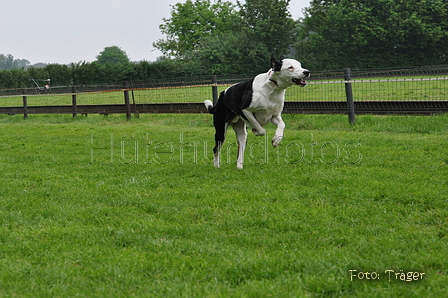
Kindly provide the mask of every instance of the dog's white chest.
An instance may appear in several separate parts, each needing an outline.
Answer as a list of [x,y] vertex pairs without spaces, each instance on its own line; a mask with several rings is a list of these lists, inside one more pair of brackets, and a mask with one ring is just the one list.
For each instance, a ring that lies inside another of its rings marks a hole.
[[253,112],[258,122],[263,126],[270,121],[273,116],[280,115],[283,109],[284,104],[284,100],[285,90],[279,89],[274,90],[266,86],[262,86],[255,89],[253,93],[252,101],[250,105],[246,110]]

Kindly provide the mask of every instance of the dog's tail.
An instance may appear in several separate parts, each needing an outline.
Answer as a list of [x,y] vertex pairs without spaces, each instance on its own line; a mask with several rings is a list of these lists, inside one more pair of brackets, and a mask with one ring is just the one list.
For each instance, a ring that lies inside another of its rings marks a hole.
[[206,100],[205,99],[204,104],[206,108],[209,113],[214,114],[215,106],[214,106],[212,101],[208,100]]

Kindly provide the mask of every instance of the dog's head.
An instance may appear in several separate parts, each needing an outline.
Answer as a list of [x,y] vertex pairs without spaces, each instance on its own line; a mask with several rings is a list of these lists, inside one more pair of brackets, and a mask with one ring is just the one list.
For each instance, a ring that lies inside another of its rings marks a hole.
[[307,83],[304,79],[310,76],[310,71],[306,69],[302,68],[301,63],[294,59],[286,59],[282,55],[279,60],[274,58],[274,53],[271,56],[271,65],[273,72],[272,76],[275,77],[275,80],[280,87],[288,87],[294,85],[298,85],[302,87],[306,87]]

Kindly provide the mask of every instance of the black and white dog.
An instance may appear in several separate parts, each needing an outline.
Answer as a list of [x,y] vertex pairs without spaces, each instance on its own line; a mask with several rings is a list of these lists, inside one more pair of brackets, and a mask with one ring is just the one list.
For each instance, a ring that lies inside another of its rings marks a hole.
[[278,60],[274,58],[274,54],[271,55],[271,69],[266,73],[257,75],[254,79],[236,84],[231,86],[221,93],[215,105],[209,100],[203,101],[209,113],[214,115],[215,136],[214,159],[214,166],[220,168],[220,151],[224,141],[228,125],[232,126],[236,134],[238,146],[237,168],[243,168],[244,159],[244,155],[247,139],[246,122],[252,127],[253,133],[257,136],[263,136],[267,133],[263,127],[270,121],[277,126],[272,142],[273,146],[277,147],[282,140],[285,124],[281,117],[284,104],[284,99],[286,88],[296,85],[303,87],[307,84],[304,78],[309,77],[310,73],[307,69],[302,68],[301,63],[293,59],[285,59],[283,56]]

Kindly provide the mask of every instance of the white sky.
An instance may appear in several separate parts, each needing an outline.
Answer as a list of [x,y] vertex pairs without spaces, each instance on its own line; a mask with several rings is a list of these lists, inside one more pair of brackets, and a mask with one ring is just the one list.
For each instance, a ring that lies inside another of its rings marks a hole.
[[[169,18],[171,10],[170,6],[186,0],[63,0],[49,0],[41,1],[19,0],[10,1],[1,0],[0,27],[0,53],[13,55],[15,59],[27,59],[33,64],[38,62],[66,64],[83,61],[90,62],[96,60],[96,56],[107,46],[116,45],[126,52],[132,61],[148,60],[153,61],[162,54],[151,45],[154,41],[164,38],[159,29],[159,24],[163,23],[162,18]],[[290,11],[294,19],[303,18],[302,9],[309,5],[310,0],[290,0]]]

